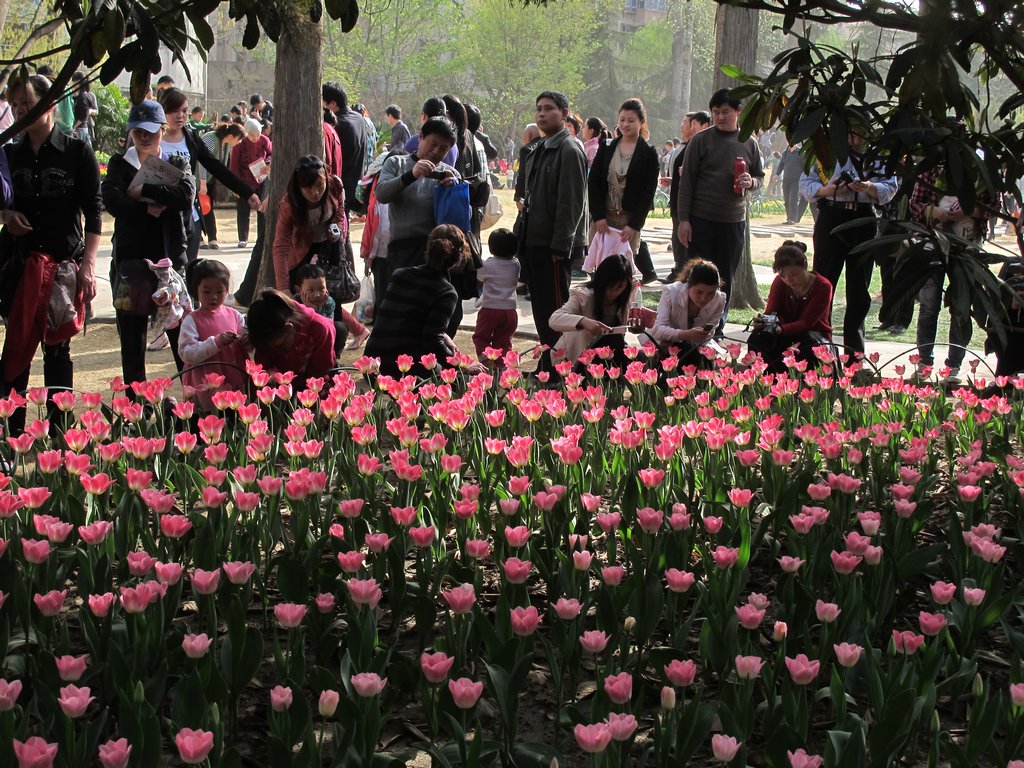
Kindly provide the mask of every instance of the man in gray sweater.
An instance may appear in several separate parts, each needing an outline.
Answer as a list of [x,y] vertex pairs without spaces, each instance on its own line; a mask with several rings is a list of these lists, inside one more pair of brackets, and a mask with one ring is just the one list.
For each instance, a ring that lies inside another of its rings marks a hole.
[[[762,156],[756,140],[752,138],[740,142],[738,126],[741,104],[727,89],[721,89],[712,96],[709,105],[714,127],[694,136],[687,146],[679,186],[678,215],[679,223],[677,231],[679,242],[688,249],[689,256],[710,260],[717,266],[724,282],[723,290],[729,299],[735,273],[742,255],[746,235],[747,217],[747,193],[760,187],[764,179]],[[734,176],[733,167],[738,157],[746,162],[747,170]],[[724,313],[715,338],[721,340],[726,317]]]
[[[527,282],[530,288],[533,314],[541,344],[553,347],[561,335],[552,330],[548,322],[552,313],[567,301],[571,274],[571,256],[574,246],[586,245],[586,223],[584,219],[587,184],[587,160],[582,145],[572,137],[565,125],[569,110],[568,100],[563,94],[549,91],[541,94],[536,101],[536,124],[545,138],[535,145],[525,162],[525,195],[521,241],[525,243],[523,259]],[[551,370],[550,353],[545,351],[537,370]]]

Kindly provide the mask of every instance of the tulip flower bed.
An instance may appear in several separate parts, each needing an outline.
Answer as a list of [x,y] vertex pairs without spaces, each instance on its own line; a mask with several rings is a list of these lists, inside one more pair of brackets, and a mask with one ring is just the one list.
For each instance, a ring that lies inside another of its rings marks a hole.
[[[49,438],[42,391],[29,391],[30,426],[0,448],[12,465],[0,487],[0,766],[150,766],[170,761],[213,766],[401,766],[418,749],[440,766],[652,765],[887,766],[901,759],[956,766],[1024,764],[1024,687],[1019,526],[1024,480],[1022,401],[963,388],[951,393],[894,379],[858,384],[853,363],[838,378],[794,368],[788,377],[765,376],[759,364],[723,363],[714,371],[677,370],[666,360],[664,388],[641,350],[630,350],[636,359],[622,372],[593,361],[587,381],[569,373],[560,388],[536,388],[511,356],[501,374],[464,375],[453,369],[431,383],[379,378],[373,388],[345,371],[294,392],[290,378],[251,367],[254,396],[220,390],[213,398],[220,413],[199,417],[186,402],[164,414],[165,380],[99,393],[56,396],[75,423],[59,437]],[[7,419],[21,398],[0,399],[0,418]]]

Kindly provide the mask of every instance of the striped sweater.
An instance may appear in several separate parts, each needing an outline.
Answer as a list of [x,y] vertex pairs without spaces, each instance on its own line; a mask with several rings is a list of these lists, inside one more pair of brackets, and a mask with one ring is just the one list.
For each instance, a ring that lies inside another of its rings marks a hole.
[[443,274],[424,265],[396,270],[390,278],[366,348],[366,355],[380,358],[383,371],[400,355],[409,354],[418,362],[420,355],[434,353],[440,365],[445,365],[449,353],[443,338],[458,301],[458,294]]

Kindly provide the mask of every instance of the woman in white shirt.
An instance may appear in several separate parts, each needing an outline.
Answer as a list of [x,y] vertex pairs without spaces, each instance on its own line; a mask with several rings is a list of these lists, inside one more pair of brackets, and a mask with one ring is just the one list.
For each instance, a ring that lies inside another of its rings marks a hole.
[[679,347],[678,356],[683,363],[700,364],[703,360],[697,351],[710,341],[726,308],[726,297],[721,288],[721,278],[717,267],[710,261],[694,259],[684,266],[677,282],[665,288],[660,299],[655,323],[648,333],[666,353],[673,347]]

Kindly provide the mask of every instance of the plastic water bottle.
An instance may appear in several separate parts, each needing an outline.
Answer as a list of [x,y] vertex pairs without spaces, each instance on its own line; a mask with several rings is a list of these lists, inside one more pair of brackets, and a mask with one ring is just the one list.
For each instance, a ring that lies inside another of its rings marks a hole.
[[634,333],[640,333],[643,329],[643,299],[641,285],[638,281],[634,286],[631,301],[628,319],[629,330]]

